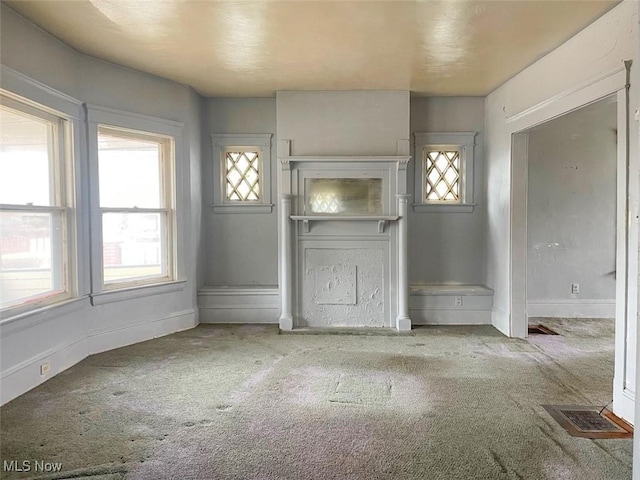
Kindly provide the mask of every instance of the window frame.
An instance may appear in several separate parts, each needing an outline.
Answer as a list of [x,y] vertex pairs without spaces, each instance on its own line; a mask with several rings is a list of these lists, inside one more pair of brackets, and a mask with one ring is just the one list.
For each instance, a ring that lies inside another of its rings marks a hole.
[[[0,211],[9,212],[40,213],[55,215],[59,213],[61,226],[57,240],[61,243],[60,251],[62,255],[60,271],[56,273],[52,261],[52,275],[59,275],[61,279],[61,288],[24,298],[0,308],[0,317],[5,318],[13,317],[58,304],[64,303],[78,296],[78,233],[76,201],[78,184],[75,152],[78,145],[79,118],[81,111],[81,103],[56,92],[31,83],[21,76],[3,66],[2,74],[9,78],[8,87],[17,87],[21,94],[30,94],[35,100],[15,93],[5,88],[0,88],[0,104],[22,115],[46,122],[52,126],[52,135],[49,147],[50,175],[49,181],[52,191],[50,205],[38,205],[4,204],[0,205]],[[50,104],[61,107],[63,111],[51,108]]]
[[[271,213],[274,206],[271,199],[271,151],[273,134],[211,134],[213,155],[213,176],[214,196],[212,206],[214,213]],[[227,185],[226,154],[230,152],[258,152],[258,168],[260,192],[260,198],[256,200],[229,200],[226,195]]]
[[[414,174],[415,182],[415,197],[413,207],[415,212],[431,213],[458,212],[469,213],[473,211],[475,205],[474,200],[474,152],[476,132],[416,132],[414,136],[415,170]],[[425,200],[426,193],[427,151],[458,151],[460,164],[459,173],[459,199],[455,201]]]
[[[184,158],[183,123],[92,105],[87,105],[87,114],[90,174],[91,208],[92,253],[91,300],[93,305],[97,305],[183,289],[186,281],[182,277],[184,253],[180,247],[178,235],[180,228],[178,200],[184,190],[183,179],[179,167]],[[162,166],[161,190],[164,200],[164,206],[157,208],[136,207],[132,208],[116,207],[102,207],[100,203],[99,182],[99,156],[98,133],[102,129],[114,134],[136,139],[158,141],[171,151],[169,158],[162,156]],[[167,267],[167,275],[162,277],[137,278],[127,281],[105,283],[104,272],[102,222],[103,214],[112,212],[153,213],[162,213],[166,215],[165,247]]]

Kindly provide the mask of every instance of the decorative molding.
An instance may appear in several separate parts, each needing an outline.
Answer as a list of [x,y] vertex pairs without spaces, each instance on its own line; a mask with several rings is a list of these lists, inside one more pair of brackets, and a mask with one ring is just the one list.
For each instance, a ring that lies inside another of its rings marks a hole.
[[1,89],[4,93],[14,97],[19,100],[40,108],[44,106],[49,108],[53,114],[79,119],[83,118],[82,102],[64,93],[50,87],[5,65],[0,65],[0,77],[2,81]]
[[291,140],[285,139],[281,140],[279,140],[278,145],[278,158],[281,158],[290,157],[291,153]]
[[624,382],[616,377],[614,377],[613,388],[613,411],[620,417],[632,425],[635,425],[635,392],[623,387]]
[[40,324],[55,320],[61,316],[65,316],[79,310],[88,305],[89,296],[81,296],[83,297],[74,298],[49,305],[13,316],[4,318],[0,322],[0,338],[4,338],[9,335],[28,328],[32,328]]
[[158,319],[131,325],[124,325],[120,327],[89,333],[87,338],[89,354],[91,355],[152,339],[185,330],[193,328],[197,325],[197,319],[195,309],[189,309],[179,312],[173,313]]
[[627,85],[627,70],[630,66],[626,61],[614,68],[603,72],[565,90],[556,95],[546,99],[526,109],[512,115],[505,115],[507,124],[517,122],[526,117],[533,115],[538,112],[554,105],[565,99],[586,89],[605,81],[611,85],[608,90],[606,88],[600,95],[605,96],[610,93],[614,93]]
[[251,147],[255,146],[266,147],[271,147],[273,134],[236,134],[232,133],[226,134],[221,134],[215,133],[210,135],[214,146],[225,147]]
[[90,123],[103,123],[118,127],[149,131],[155,133],[171,135],[179,135],[182,131],[176,131],[184,128],[184,123],[177,121],[167,119],[98,105],[90,104],[86,104],[87,114],[87,121]]
[[[190,309],[181,312],[177,312],[156,320],[91,332],[86,335],[83,331],[79,332],[81,336],[66,343],[59,344],[54,346],[2,371],[1,405],[6,403],[83,360],[89,355],[162,336],[182,330],[195,327],[197,323],[194,309]],[[39,367],[42,361],[49,359],[51,366],[51,373],[44,378],[40,376]],[[38,324],[32,324],[25,328],[31,327],[34,331],[29,335],[38,336]]]
[[[213,164],[213,172],[214,202],[211,206],[214,213],[249,214],[271,214],[274,206],[272,202],[271,183],[272,174],[271,169],[271,151],[273,134],[269,133],[263,134],[252,133],[244,134],[230,133],[226,134],[220,133],[211,134],[213,154],[212,158]],[[259,149],[260,162],[259,183],[261,191],[259,200],[253,201],[229,201],[225,198],[226,184],[226,179],[224,163],[224,156],[226,148],[235,147],[242,149],[255,148]]]
[[[474,174],[475,154],[474,149],[477,132],[468,131],[464,132],[414,132],[414,153],[416,160],[414,167],[414,192],[415,198],[412,206],[415,213],[472,213],[476,205],[474,201]],[[460,203],[434,202],[425,202],[425,179],[426,169],[424,151],[425,147],[442,148],[450,148],[455,147],[459,152],[460,166],[459,170],[460,180]]]
[[418,152],[418,147],[426,145],[453,146],[460,146],[464,145],[471,146],[475,145],[475,138],[478,132],[468,131],[466,132],[418,132],[414,133],[415,143],[415,151]]
[[271,203],[265,204],[253,204],[245,203],[247,204],[235,205],[225,204],[219,205],[215,204],[211,204],[211,207],[214,213],[229,214],[234,214],[241,213],[246,214],[255,213],[259,214],[266,213],[271,213],[275,205]]
[[606,299],[541,299],[543,300],[527,301],[526,307],[527,317],[576,318],[615,318],[615,313],[616,303],[614,299],[610,300]]
[[491,310],[482,309],[480,310],[464,310],[442,309],[411,309],[411,318],[413,325],[492,325],[492,315]]
[[[86,358],[88,354],[87,349],[86,339],[85,337],[55,346],[29,358],[3,371],[1,376],[2,388],[0,392],[0,405],[3,405],[34,388]],[[44,378],[40,376],[39,366],[45,360],[49,360],[51,367],[50,373]]]
[[473,203],[445,204],[438,204],[416,203],[412,204],[414,212],[423,213],[472,213],[477,204]]
[[[146,328],[152,325],[169,322],[176,319],[183,319],[187,316],[190,322],[195,319],[195,309],[188,309],[181,311],[172,313],[161,318],[153,320],[134,323],[129,323],[125,325],[119,325],[114,327],[110,326],[95,330],[89,331],[87,334],[87,338],[97,337],[105,335],[110,335],[117,332],[122,332],[127,330],[138,329],[142,327]],[[144,340],[137,340],[139,341],[130,342],[126,344],[136,343]],[[91,354],[98,353],[94,351],[90,351]],[[197,325],[193,322],[192,328]],[[119,345],[117,348],[125,345]]]
[[393,162],[401,164],[406,164],[411,160],[411,156],[377,156],[371,155],[373,156],[284,156],[279,156],[279,160],[282,165],[294,162],[296,163],[317,162],[340,162],[344,163],[349,162]]
[[184,290],[187,280],[178,280],[163,283],[153,284],[148,284],[125,288],[110,290],[106,290],[96,293],[90,294],[92,306],[100,305],[134,299]]

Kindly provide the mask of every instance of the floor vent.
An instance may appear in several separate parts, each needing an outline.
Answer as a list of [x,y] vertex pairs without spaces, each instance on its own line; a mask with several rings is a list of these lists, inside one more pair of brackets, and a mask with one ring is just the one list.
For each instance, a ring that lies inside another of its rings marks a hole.
[[595,439],[626,438],[632,438],[633,434],[633,428],[610,411],[602,407],[567,405],[541,405],[571,436]]
[[558,333],[551,329],[541,324],[536,324],[538,325],[529,325],[528,330],[528,334],[533,334],[554,335],[559,335]]

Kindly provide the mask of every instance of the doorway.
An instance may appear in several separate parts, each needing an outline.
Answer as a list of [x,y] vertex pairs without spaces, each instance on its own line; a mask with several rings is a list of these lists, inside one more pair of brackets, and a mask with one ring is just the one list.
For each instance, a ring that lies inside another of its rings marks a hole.
[[635,163],[630,164],[629,148],[629,107],[628,90],[624,87],[628,82],[628,71],[621,70],[582,89],[578,89],[548,101],[510,119],[512,146],[511,153],[512,167],[511,176],[510,279],[510,336],[524,338],[527,334],[528,318],[527,283],[528,277],[527,260],[528,256],[527,227],[527,198],[530,132],[535,128],[564,115],[595,104],[600,101],[607,102],[609,97],[615,99],[617,138],[616,163],[616,194],[615,295],[615,367],[613,391],[613,412],[633,424],[635,405],[636,339],[637,283],[635,279],[638,272],[637,252],[638,244],[638,224],[634,219],[635,204],[629,200],[634,197],[637,180],[629,172],[630,165],[635,169]]
[[529,326],[550,318],[609,318],[612,324],[615,317],[616,259],[616,163],[617,141],[617,103],[614,95],[522,132],[528,134],[527,199],[526,224],[527,237],[526,282],[526,309]]

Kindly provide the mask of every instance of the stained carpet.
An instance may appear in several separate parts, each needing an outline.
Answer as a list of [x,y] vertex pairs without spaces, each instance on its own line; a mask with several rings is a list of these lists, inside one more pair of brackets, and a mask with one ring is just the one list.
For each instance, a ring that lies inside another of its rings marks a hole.
[[593,440],[571,437],[542,409],[541,404],[606,404],[611,400],[613,369],[613,322],[609,320],[559,320],[546,323],[561,335],[532,336],[528,340],[508,339],[489,326],[416,328],[410,336],[322,335],[280,335],[274,326],[202,326],[183,332],[93,356],[0,408],[0,460],[61,462],[63,469],[59,473],[2,472],[2,478],[84,478],[94,480],[135,479],[410,479],[449,480],[534,479],[619,480],[631,478],[632,440]]

